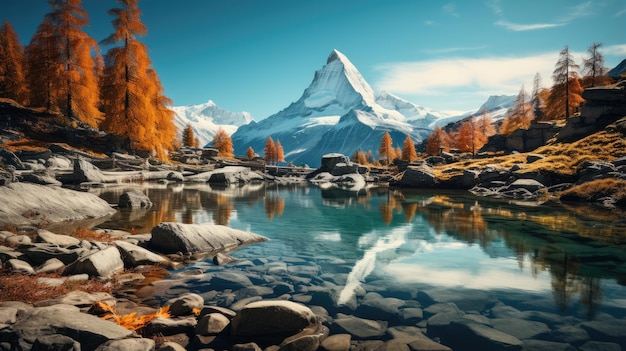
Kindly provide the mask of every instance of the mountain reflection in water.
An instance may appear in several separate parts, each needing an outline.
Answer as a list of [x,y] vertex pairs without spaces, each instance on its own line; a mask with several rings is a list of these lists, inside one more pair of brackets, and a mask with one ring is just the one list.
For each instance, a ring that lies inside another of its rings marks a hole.
[[[135,233],[145,233],[161,222],[208,223],[227,225],[261,234],[272,239],[255,251],[277,256],[290,254],[306,258],[326,256],[355,262],[343,293],[346,298],[370,274],[390,276],[397,284],[418,284],[441,288],[456,287],[474,289],[542,293],[551,291],[555,309],[565,311],[575,305],[582,306],[588,318],[593,318],[602,303],[624,309],[626,276],[626,222],[623,216],[593,209],[569,208],[553,203],[524,207],[493,199],[478,198],[466,192],[442,192],[375,188],[354,192],[331,189],[321,189],[301,184],[282,185],[272,184],[258,184],[239,187],[217,187],[206,184],[183,184],[169,185],[137,184],[155,204],[150,210],[122,210],[100,227],[126,230]],[[132,185],[90,190],[112,203],[116,203],[119,196]]]

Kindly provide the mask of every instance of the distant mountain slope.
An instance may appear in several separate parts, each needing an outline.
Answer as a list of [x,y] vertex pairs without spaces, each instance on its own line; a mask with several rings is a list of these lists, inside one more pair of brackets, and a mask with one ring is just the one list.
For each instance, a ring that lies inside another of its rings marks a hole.
[[216,105],[213,101],[209,100],[207,103],[194,105],[180,106],[176,106],[172,108],[176,114],[175,119],[175,123],[180,134],[188,123],[191,125],[195,135],[199,140],[201,146],[210,143],[219,128],[223,128],[231,136],[240,126],[248,124],[253,121],[252,116],[247,112],[232,112],[224,109]]
[[[396,147],[401,145],[406,135],[411,135],[414,141],[420,141],[431,132],[419,122],[417,127],[412,122],[432,117],[418,113],[408,118],[395,107],[406,113],[410,109],[389,95],[380,99],[384,106],[377,102],[374,91],[347,57],[335,49],[327,59],[326,65],[316,72],[312,81],[298,100],[279,112],[261,121],[242,126],[232,136],[235,154],[244,154],[249,146],[262,154],[267,137],[280,140],[285,151],[286,161],[298,164],[307,164],[314,167],[319,165],[322,155],[329,152],[338,152],[350,155],[359,150],[370,150],[376,154],[384,133],[389,131]],[[414,106],[417,112],[420,107]]]

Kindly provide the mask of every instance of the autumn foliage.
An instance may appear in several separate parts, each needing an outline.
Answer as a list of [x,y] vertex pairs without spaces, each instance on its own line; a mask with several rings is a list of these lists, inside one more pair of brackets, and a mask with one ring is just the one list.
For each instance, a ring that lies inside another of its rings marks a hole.
[[412,162],[416,160],[417,160],[417,154],[415,148],[415,146],[411,138],[407,135],[403,144],[402,153],[401,159],[405,161]]
[[21,104],[27,105],[28,100],[28,95],[25,72],[26,72],[24,51],[19,42],[19,38],[10,23],[5,21],[0,29],[0,97],[4,97],[12,99]]
[[389,132],[385,132],[382,138],[381,143],[379,150],[379,157],[381,160],[385,160],[387,165],[391,164],[396,157],[396,152],[393,146],[393,142]]
[[438,126],[436,126],[433,132],[429,137],[426,142],[426,153],[430,155],[437,155],[440,153],[440,149],[444,151],[449,149],[452,144],[452,140],[448,134]]
[[232,139],[230,137],[223,128],[219,128],[215,136],[214,136],[212,144],[214,148],[218,149],[218,156],[228,158],[233,158],[234,156],[233,152],[234,152],[232,143]]
[[264,153],[264,159],[266,164],[275,165],[279,162],[285,162],[284,151],[282,145],[278,139],[275,143],[271,137],[268,137],[265,144]]

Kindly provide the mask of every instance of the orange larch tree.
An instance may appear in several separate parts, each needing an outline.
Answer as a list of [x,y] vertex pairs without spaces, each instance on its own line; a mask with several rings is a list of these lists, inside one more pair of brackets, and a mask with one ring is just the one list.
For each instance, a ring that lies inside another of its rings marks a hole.
[[574,61],[567,45],[561,52],[552,76],[554,83],[546,102],[546,119],[553,120],[563,118],[569,118],[571,114],[575,112],[579,106],[584,100],[581,95],[583,90],[580,84],[578,75],[576,71],[579,67]]
[[114,33],[102,41],[105,45],[122,45],[110,48],[106,54],[102,80],[102,105],[106,117],[101,126],[103,130],[120,135],[127,140],[127,148],[151,152],[162,158],[175,142],[175,128],[173,123],[174,113],[170,108],[171,100],[163,95],[163,89],[147,53],[147,47],[136,38],[147,34],[147,29],[140,19],[141,12],[138,7],[138,0],[117,0],[123,7],[109,10],[109,14],[115,17],[113,21]]
[[379,157],[381,160],[385,159],[387,165],[391,164],[396,157],[394,148],[393,147],[393,142],[389,132],[385,132],[382,138],[381,143],[379,150]]
[[598,49],[603,45],[598,42],[594,42],[587,50],[590,57],[583,59],[583,69],[584,75],[582,80],[585,88],[605,85],[609,83],[610,79],[607,74],[609,70],[604,65],[604,58]]
[[195,139],[195,135],[192,126],[188,123],[185,127],[182,132],[182,145],[186,147],[193,147],[193,144]]
[[58,108],[71,118],[75,117],[95,128],[102,119],[101,113],[98,108],[99,102],[99,90],[94,57],[100,53],[96,41],[83,31],[83,27],[89,25],[89,15],[82,6],[82,0],[50,0],[49,3],[52,8],[52,12],[46,15],[53,28],[52,35],[56,38],[55,42],[58,53],[58,63],[62,68],[58,77],[60,86],[57,99]]
[[279,142],[281,141],[277,139],[275,144],[276,150],[276,157],[275,161],[276,163],[281,162],[285,162],[285,158],[284,151],[282,144]]
[[39,25],[29,44],[26,48],[27,77],[27,82],[29,94],[29,105],[36,107],[44,107],[47,111],[58,110],[57,105],[58,96],[60,95],[59,77],[63,66],[59,64],[60,60],[60,55],[57,49],[57,38],[53,35],[54,31],[54,27],[48,18],[44,18],[43,22]]
[[268,164],[275,164],[276,154],[277,153],[276,146],[271,136],[267,138],[266,143],[264,149],[264,159],[267,165]]
[[405,161],[412,162],[416,160],[417,160],[417,154],[415,148],[415,146],[410,136],[408,135],[407,135],[404,141],[402,150],[401,159]]
[[9,22],[5,21],[0,29],[0,97],[9,98],[14,100],[23,105],[27,105],[28,101],[28,94],[25,71],[26,69],[26,60],[23,47],[21,45],[17,34]]
[[503,122],[500,128],[500,134],[507,135],[518,129],[528,129],[534,117],[533,108],[523,85],[522,86],[515,101],[515,105],[509,112],[509,116],[503,120]]
[[250,146],[249,146],[246,153],[247,158],[250,160],[254,159],[256,155],[254,149]]
[[452,143],[451,139],[447,133],[438,126],[436,126],[434,131],[431,134],[427,140],[426,149],[426,153],[430,155],[439,155],[441,149],[445,151],[449,149]]
[[455,146],[459,151],[464,152],[470,152],[474,153],[475,146],[474,145],[474,130],[473,132],[474,127],[470,121],[464,121],[461,125],[454,141]]
[[221,157],[230,158],[234,158],[232,140],[223,128],[219,128],[215,136],[214,136],[212,144],[214,148],[218,149],[218,155]]
[[366,152],[361,150],[357,150],[353,155],[351,159],[352,161],[357,163],[361,165],[369,165],[370,163],[368,160]]

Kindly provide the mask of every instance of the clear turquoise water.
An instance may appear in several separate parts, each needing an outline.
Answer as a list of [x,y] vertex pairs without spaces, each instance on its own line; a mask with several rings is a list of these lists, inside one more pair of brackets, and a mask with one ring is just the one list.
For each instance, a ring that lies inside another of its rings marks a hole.
[[[626,218],[612,212],[586,207],[565,208],[559,204],[511,204],[505,201],[479,198],[465,192],[454,192],[376,189],[352,193],[300,185],[252,185],[239,188],[216,188],[206,184],[190,184],[167,186],[144,184],[142,189],[156,205],[148,211],[121,211],[110,221],[100,226],[142,233],[163,221],[222,224],[267,236],[271,241],[245,247],[231,254],[240,259],[268,258],[273,260],[326,262],[319,274],[347,274],[342,295],[347,298],[361,285],[400,290],[414,289],[447,296],[465,310],[478,309],[473,304],[476,297],[487,294],[521,310],[539,310],[589,320],[608,314],[616,318],[626,318]],[[124,187],[93,190],[112,203],[116,202]]]

